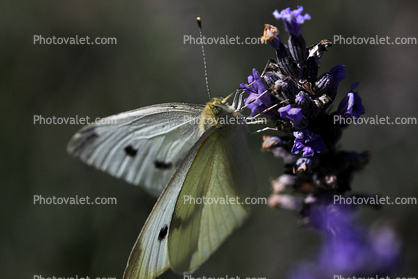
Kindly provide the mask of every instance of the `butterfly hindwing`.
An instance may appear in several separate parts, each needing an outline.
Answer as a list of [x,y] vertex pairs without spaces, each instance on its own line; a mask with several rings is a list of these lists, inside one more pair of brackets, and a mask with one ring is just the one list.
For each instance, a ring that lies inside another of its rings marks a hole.
[[139,278],[143,279],[154,278],[170,267],[167,244],[172,217],[178,196],[188,172],[200,147],[206,138],[214,131],[212,129],[205,132],[188,153],[172,177],[155,205],[144,226],[132,250],[123,278]]
[[188,151],[199,138],[201,134],[197,122],[205,106],[180,103],[168,103],[150,106],[104,118],[101,121],[85,127],[75,134],[69,143],[67,149],[70,154],[93,166],[118,178],[122,178],[129,183],[142,186],[153,195],[158,196]]
[[177,200],[171,223],[168,244],[169,259],[171,268],[178,272],[191,272],[199,267],[221,244],[234,230],[241,225],[249,213],[248,205],[237,203],[243,203],[250,193],[252,187],[255,183],[254,174],[246,142],[247,127],[243,125],[227,125],[216,130],[204,140],[188,172]]

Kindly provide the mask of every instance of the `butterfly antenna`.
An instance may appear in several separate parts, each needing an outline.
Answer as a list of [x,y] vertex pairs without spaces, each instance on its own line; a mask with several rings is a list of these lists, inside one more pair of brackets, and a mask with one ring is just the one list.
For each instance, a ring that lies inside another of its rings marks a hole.
[[203,36],[201,18],[199,17],[197,17],[197,20],[199,31],[202,44],[201,45],[203,59],[204,65],[205,76],[205,80],[207,91],[209,98],[210,100],[211,98],[210,91],[209,89],[208,74],[206,60],[203,41]]

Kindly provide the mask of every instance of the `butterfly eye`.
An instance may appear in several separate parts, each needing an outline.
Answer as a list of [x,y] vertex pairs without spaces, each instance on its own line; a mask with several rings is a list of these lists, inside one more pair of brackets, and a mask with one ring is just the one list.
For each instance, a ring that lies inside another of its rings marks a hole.
[[222,108],[215,106],[212,108],[212,113],[216,116],[220,114],[222,112]]

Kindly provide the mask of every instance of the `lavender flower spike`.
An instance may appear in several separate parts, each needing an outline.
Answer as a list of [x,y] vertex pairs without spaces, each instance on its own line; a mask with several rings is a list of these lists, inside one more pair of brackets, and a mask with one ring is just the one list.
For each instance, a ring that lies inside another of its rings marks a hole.
[[327,94],[332,100],[334,100],[337,93],[338,88],[340,81],[341,81],[345,78],[346,74],[345,67],[347,66],[343,65],[339,64],[339,65],[334,66],[330,71],[333,77],[333,82],[328,91]]

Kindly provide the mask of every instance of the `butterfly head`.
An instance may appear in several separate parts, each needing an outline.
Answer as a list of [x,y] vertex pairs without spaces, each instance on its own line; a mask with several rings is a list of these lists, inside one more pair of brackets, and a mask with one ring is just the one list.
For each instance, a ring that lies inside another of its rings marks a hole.
[[[200,121],[200,130],[203,132],[212,127],[221,127],[229,124],[229,120],[233,118],[237,119],[240,115],[234,108],[227,103],[228,96],[227,98],[212,98],[206,105],[202,113]],[[238,121],[233,121],[235,125]]]

